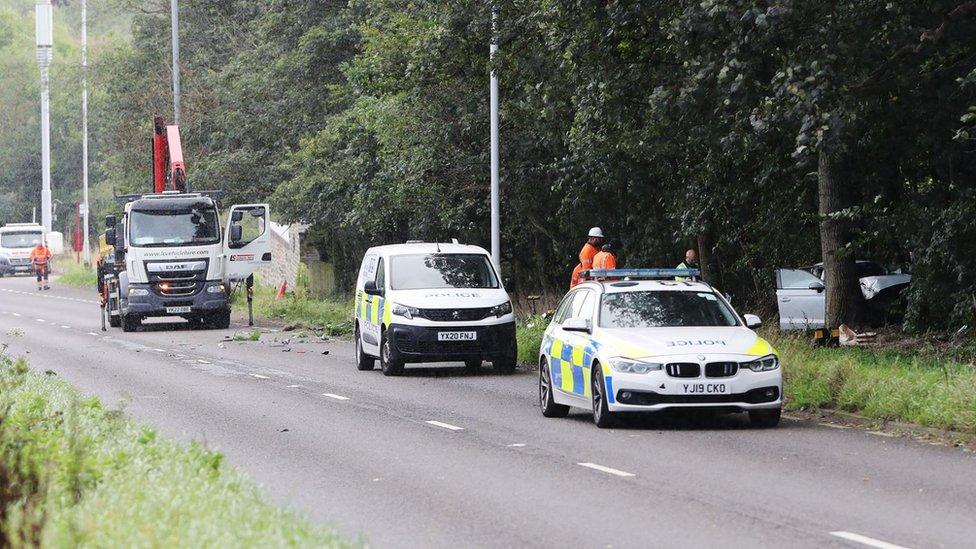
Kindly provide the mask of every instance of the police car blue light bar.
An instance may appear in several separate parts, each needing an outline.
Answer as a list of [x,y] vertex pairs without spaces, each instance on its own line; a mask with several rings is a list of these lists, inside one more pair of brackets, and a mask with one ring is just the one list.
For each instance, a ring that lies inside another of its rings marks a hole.
[[650,279],[689,278],[697,278],[701,276],[701,269],[595,269],[580,273],[581,279],[607,278]]

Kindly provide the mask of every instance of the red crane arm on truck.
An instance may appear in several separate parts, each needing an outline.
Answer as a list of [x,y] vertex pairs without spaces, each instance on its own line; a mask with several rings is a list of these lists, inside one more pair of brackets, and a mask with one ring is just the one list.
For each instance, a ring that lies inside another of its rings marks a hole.
[[152,176],[154,193],[159,193],[169,190],[173,190],[181,192],[189,192],[187,180],[186,168],[183,156],[179,127],[175,125],[167,125],[162,117],[156,116],[153,121],[154,134],[152,140]]

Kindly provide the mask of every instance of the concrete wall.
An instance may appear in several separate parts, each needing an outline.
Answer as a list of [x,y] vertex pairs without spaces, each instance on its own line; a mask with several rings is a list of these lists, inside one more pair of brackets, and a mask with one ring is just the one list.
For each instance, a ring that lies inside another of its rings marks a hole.
[[272,223],[271,231],[272,251],[272,263],[258,270],[257,277],[260,284],[269,286],[278,287],[282,281],[287,282],[289,290],[293,290],[297,283],[298,272],[301,259],[301,228],[297,226],[282,226]]

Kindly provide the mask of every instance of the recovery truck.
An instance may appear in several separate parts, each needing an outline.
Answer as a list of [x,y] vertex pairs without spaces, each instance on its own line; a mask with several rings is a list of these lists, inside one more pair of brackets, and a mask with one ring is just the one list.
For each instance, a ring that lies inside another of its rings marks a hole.
[[153,152],[153,193],[116,197],[124,204],[121,218],[111,215],[106,217],[105,241],[114,251],[99,260],[98,279],[104,314],[112,326],[133,332],[147,317],[181,317],[198,327],[227,328],[230,322],[231,292],[234,286],[246,282],[250,302],[254,270],[271,262],[270,213],[268,204],[231,205],[224,228],[219,223],[218,200],[223,193],[218,191],[194,192],[190,189],[177,126],[167,126],[158,116],[154,121]]

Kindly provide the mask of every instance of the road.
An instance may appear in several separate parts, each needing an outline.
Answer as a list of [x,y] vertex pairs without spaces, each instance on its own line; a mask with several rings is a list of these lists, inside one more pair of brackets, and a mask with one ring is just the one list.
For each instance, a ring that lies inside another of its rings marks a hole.
[[565,419],[543,419],[537,406],[535,372],[521,370],[514,376],[470,375],[452,366],[409,369],[405,378],[355,370],[351,342],[287,340],[287,333],[265,334],[259,342],[224,341],[243,325],[222,331],[161,330],[158,324],[136,333],[100,332],[94,292],[60,287],[38,294],[29,278],[0,279],[0,342],[10,343],[12,355],[27,357],[34,368],[51,371],[111,406],[123,401],[128,414],[179,440],[202,440],[262,485],[272,501],[304,513],[319,524],[335,526],[347,539],[362,539],[377,547],[758,547],[976,547],[976,456],[962,450],[789,419],[773,430],[750,429],[745,418],[733,416],[707,421],[658,416],[631,420],[619,429],[601,431],[582,412]]

